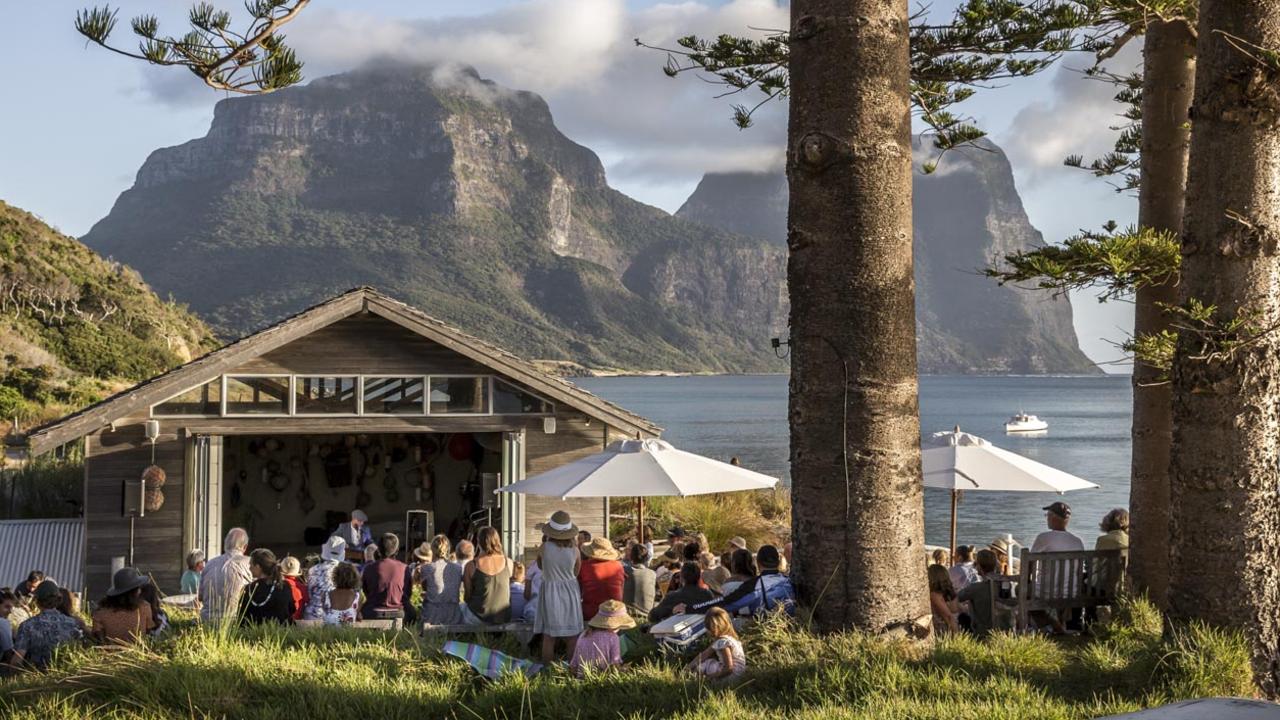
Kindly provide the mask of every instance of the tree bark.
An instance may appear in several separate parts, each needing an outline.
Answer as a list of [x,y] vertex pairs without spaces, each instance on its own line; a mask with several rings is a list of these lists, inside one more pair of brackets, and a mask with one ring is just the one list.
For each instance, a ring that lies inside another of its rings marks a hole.
[[[1139,225],[1180,234],[1182,229],[1190,131],[1188,122],[1194,84],[1195,62],[1195,38],[1187,21],[1153,21],[1147,25],[1143,47],[1142,141],[1140,159]],[[1166,604],[1169,566],[1169,457],[1172,429],[1171,387],[1162,382],[1160,369],[1136,361],[1133,376],[1132,453],[1130,503],[1131,539],[1129,566],[1133,586],[1163,608]],[[1170,330],[1170,320],[1161,306],[1177,304],[1177,280],[1171,280],[1165,284],[1138,289],[1135,299],[1134,337]]]
[[794,538],[797,548],[793,573],[802,602],[813,609],[813,625],[820,630],[855,628],[875,633],[908,626],[929,613],[923,542],[923,496],[920,459],[912,251],[912,193],[907,0],[794,0],[791,5],[790,98],[787,169],[790,192],[788,227],[791,348],[790,417]]
[[[1244,630],[1251,645],[1256,683],[1265,695],[1276,697],[1280,673],[1280,461],[1280,335],[1273,331],[1241,336],[1254,341],[1233,349],[1221,359],[1194,358],[1197,339],[1181,332],[1173,369],[1173,440],[1171,456],[1171,536],[1170,615],[1177,620],[1198,619],[1220,627]],[[1280,49],[1280,4],[1272,0],[1202,0],[1198,30],[1198,48],[1180,296],[1217,306],[1221,318],[1233,318],[1242,309],[1253,314],[1257,327],[1270,328],[1280,321],[1280,259],[1276,258],[1280,222],[1280,71],[1242,52],[1252,46]]]

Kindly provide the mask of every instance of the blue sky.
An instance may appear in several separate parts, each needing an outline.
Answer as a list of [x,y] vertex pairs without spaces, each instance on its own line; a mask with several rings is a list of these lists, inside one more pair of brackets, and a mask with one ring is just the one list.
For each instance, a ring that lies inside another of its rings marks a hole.
[[[737,0],[664,3],[636,0],[315,0],[287,31],[313,77],[339,72],[381,55],[465,62],[504,85],[543,94],[563,132],[601,154],[613,186],[639,199],[674,212],[705,171],[764,168],[781,162],[786,115],[783,106],[763,112],[755,128],[739,132],[728,123],[732,99],[715,99],[711,88],[691,77],[671,81],[661,74],[662,55],[634,47],[634,36],[661,45],[688,31],[707,34],[786,26],[786,6],[771,0]],[[0,67],[5,68],[4,109],[0,114],[0,199],[32,211],[69,234],[81,235],[106,213],[152,150],[202,136],[208,129],[214,103],[222,98],[179,69],[149,67],[86,45],[71,26],[79,2],[49,0],[0,6]],[[1031,221],[1051,241],[1112,218],[1126,225],[1136,216],[1136,202],[1081,172],[1061,167],[1062,156],[1079,151],[1089,157],[1107,149],[1116,111],[1107,88],[1070,71],[1088,65],[1088,57],[1074,57],[1042,75],[979,93],[964,106],[1008,153]],[[1082,347],[1097,361],[1115,360],[1119,354],[1107,341],[1122,339],[1132,313],[1125,303],[1100,305],[1087,295],[1072,298]],[[123,21],[118,40],[128,42],[127,18],[144,11],[157,12],[164,27],[179,33],[188,3],[177,0],[127,0],[116,3]],[[218,0],[215,4],[238,10],[239,0]],[[955,0],[939,0],[932,8],[943,12]],[[1135,53],[1125,52],[1119,62],[1132,64]]]

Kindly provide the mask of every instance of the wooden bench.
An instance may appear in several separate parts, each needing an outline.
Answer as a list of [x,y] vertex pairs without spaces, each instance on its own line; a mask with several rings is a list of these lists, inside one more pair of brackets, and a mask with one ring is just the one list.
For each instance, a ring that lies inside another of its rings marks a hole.
[[1081,551],[1033,553],[1023,547],[1020,556],[1016,610],[1017,628],[1024,629],[1029,628],[1029,616],[1031,612],[1053,610],[1057,611],[1113,605],[1123,587],[1127,568],[1127,552],[1122,550]]
[[[386,630],[397,631],[402,629],[402,619],[374,619],[370,620],[362,619],[340,626],[358,629]],[[317,628],[326,626],[322,620],[301,619],[294,622],[296,627],[303,628]]]
[[436,625],[420,625],[419,635],[434,634],[459,635],[464,634],[493,633],[514,633],[518,635],[522,633],[527,633],[529,638],[533,635],[533,624],[524,622],[511,622],[502,624],[458,624]]

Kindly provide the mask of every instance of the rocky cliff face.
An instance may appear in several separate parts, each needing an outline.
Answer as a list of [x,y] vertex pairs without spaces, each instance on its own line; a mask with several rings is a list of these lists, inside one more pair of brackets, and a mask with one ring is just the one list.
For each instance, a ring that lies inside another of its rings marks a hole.
[[598,156],[560,134],[543,99],[484,81],[468,68],[371,67],[267,95],[220,102],[207,136],[152,153],[116,206],[83,238],[89,246],[136,267],[156,289],[186,302],[228,336],[240,335],[354,285],[370,284],[525,356],[611,368],[692,371],[764,371],[785,369],[767,345],[779,330],[780,266],[771,244],[676,219],[609,188]]
[[[947,153],[937,174],[916,176],[914,195],[916,301],[919,367],[925,373],[1091,373],[1100,371],[1079,349],[1068,301],[1054,299],[1043,293],[999,286],[975,272],[1008,252],[1043,244],[1042,236],[1030,223],[1018,195],[1007,158],[994,144]],[[677,215],[685,219],[772,242],[785,253],[787,190],[784,173],[707,174]],[[924,155],[928,139],[915,138],[917,154]]]

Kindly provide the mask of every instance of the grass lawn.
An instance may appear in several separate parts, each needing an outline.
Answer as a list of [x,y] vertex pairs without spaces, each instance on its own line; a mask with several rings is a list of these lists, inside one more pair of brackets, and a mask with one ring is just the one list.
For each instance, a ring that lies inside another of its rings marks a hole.
[[[66,718],[234,718],[378,720],[385,718],[669,718],[738,720],[781,717],[969,720],[979,718],[1091,718],[1193,697],[1252,694],[1247,648],[1241,637],[1194,626],[1162,639],[1160,615],[1140,601],[1094,638],[1058,641],[1040,637],[999,635],[986,642],[948,636],[931,645],[876,639],[852,633],[819,638],[783,620],[771,620],[745,636],[749,668],[745,678],[734,686],[708,686],[680,674],[680,663],[650,653],[624,670],[576,679],[555,668],[529,680],[514,675],[493,683],[479,678],[464,662],[440,655],[439,643],[372,631],[259,629],[221,633],[181,622],[168,639],[122,651],[80,648],[60,653],[51,672],[0,680],[0,717],[22,720]],[[508,639],[501,649],[519,651]]]

